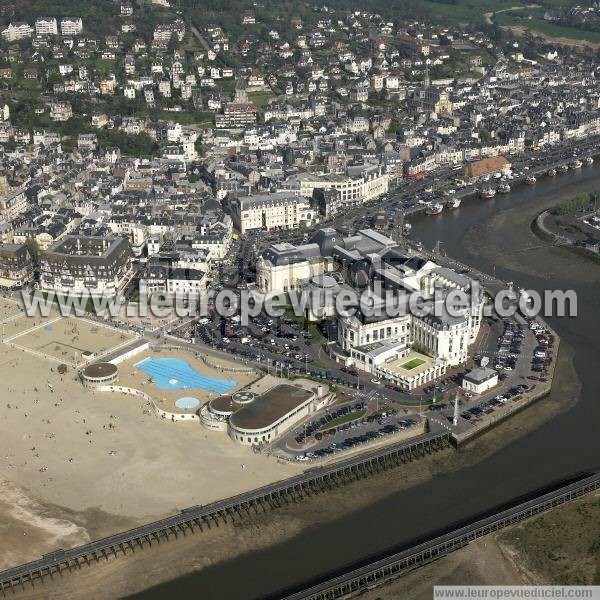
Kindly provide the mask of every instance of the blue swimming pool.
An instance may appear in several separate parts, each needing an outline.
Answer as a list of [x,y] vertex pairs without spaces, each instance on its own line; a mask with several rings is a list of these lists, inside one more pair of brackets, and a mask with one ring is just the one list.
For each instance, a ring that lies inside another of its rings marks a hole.
[[199,406],[200,402],[197,398],[191,397],[184,397],[176,400],[175,404],[176,408],[188,410],[193,409]]
[[189,363],[183,360],[174,358],[147,358],[136,365],[136,368],[150,376],[157,387],[162,390],[193,389],[201,389],[219,394],[225,394],[237,385],[236,380],[226,379],[220,379],[204,375],[195,370]]

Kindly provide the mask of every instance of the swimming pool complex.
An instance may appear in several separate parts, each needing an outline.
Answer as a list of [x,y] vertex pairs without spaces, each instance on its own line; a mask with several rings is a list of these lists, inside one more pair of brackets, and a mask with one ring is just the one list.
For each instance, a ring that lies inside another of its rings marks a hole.
[[204,375],[195,370],[188,362],[175,358],[148,358],[135,365],[137,369],[150,376],[158,389],[165,390],[192,389],[197,388],[220,394],[225,394],[238,384],[235,380],[217,378]]

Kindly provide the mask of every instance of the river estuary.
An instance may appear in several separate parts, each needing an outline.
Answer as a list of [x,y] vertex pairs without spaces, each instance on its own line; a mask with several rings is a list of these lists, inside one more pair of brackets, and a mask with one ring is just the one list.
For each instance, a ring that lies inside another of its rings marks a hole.
[[527,289],[574,289],[578,296],[578,318],[550,318],[549,322],[562,338],[565,348],[574,353],[574,367],[582,388],[573,387],[573,398],[567,409],[470,466],[437,476],[421,485],[391,494],[343,518],[306,528],[288,541],[217,564],[151,589],[136,596],[142,598],[182,598],[193,597],[247,600],[263,596],[368,556],[405,543],[476,515],[526,493],[582,471],[600,467],[600,397],[600,264],[578,256],[566,249],[551,248],[534,238],[529,230],[529,222],[543,209],[578,192],[600,189],[600,167],[597,160],[595,165],[551,179],[544,177],[534,186],[520,188],[508,195],[489,200],[474,199],[464,202],[460,208],[432,218],[421,214],[412,218],[412,237],[431,248],[441,239],[443,250],[449,255],[490,274],[494,268],[497,276]]

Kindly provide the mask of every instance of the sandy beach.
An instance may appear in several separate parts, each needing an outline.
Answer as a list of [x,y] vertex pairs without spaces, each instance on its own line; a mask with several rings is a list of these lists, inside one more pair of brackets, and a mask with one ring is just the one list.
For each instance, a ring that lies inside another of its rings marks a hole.
[[[524,410],[517,419],[509,420],[467,446],[465,451],[459,452],[449,449],[394,470],[333,490],[326,494],[314,496],[298,504],[291,504],[273,512],[253,516],[242,523],[224,526],[175,540],[117,559],[99,563],[91,568],[85,567],[75,575],[63,577],[34,590],[20,591],[17,597],[38,598],[43,589],[44,598],[78,599],[87,596],[92,589],[96,598],[110,598],[121,597],[174,578],[244,554],[281,543],[306,529],[334,519],[343,519],[355,510],[368,506],[379,499],[400,490],[416,486],[439,475],[467,467],[486,458],[503,446],[527,434],[531,429],[566,410],[576,401],[576,396],[566,392],[576,390],[578,385],[572,362],[572,354],[567,347],[561,351],[556,385],[550,397]],[[458,554],[443,560],[451,561],[450,574],[462,561]],[[116,516],[102,514],[95,517],[108,524]],[[74,522],[82,522],[85,513],[74,513]],[[372,598],[398,597],[391,595],[385,596],[384,588]],[[422,578],[427,571],[421,570],[410,577]],[[145,490],[139,489],[137,495],[142,496]],[[424,595],[409,596],[420,600]],[[422,579],[426,584],[431,577]]]
[[[22,349],[4,344],[0,346],[0,419],[3,434],[0,438],[0,519],[3,523],[3,534],[0,543],[0,568],[35,558],[52,549],[71,546],[154,519],[195,504],[205,504],[295,474],[301,467],[277,462],[233,443],[226,435],[206,430],[197,423],[175,423],[157,418],[144,401],[128,395],[85,390],[71,366],[64,375],[58,374],[56,361],[42,359]],[[190,354],[180,354],[206,373],[217,374]],[[141,388],[154,397],[161,395],[151,382]],[[240,385],[250,382],[255,376],[234,374]],[[128,383],[141,383],[144,374],[136,373]],[[106,340],[98,337],[95,343],[106,347]],[[73,323],[69,323],[65,335],[72,335]],[[173,397],[186,394],[180,390],[169,394]],[[118,335],[115,344],[124,341]]]

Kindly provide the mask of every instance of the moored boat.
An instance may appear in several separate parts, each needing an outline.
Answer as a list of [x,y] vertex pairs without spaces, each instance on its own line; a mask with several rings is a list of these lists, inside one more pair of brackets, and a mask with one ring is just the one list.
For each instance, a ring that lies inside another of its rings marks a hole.
[[556,169],[550,169],[547,173],[548,176],[551,177],[555,177],[557,173]]
[[432,216],[439,215],[443,210],[443,205],[438,203],[434,203],[430,205],[429,205],[427,209],[426,210],[426,214],[430,216]]
[[505,182],[498,187],[498,193],[505,194],[510,193],[511,189],[511,186]]
[[480,194],[482,198],[486,199],[490,199],[494,198],[496,194],[496,190],[490,187],[481,190]]
[[528,185],[534,185],[537,181],[536,177],[532,175],[529,176],[525,178],[525,183]]
[[569,167],[572,169],[578,169],[582,167],[583,165],[583,163],[579,160],[577,159],[570,163]]
[[461,204],[461,199],[459,198],[455,197],[451,198],[447,201],[446,206],[451,209],[453,209],[458,208]]
[[557,172],[560,173],[566,173],[568,170],[568,165],[564,164],[562,164],[557,167]]
[[591,166],[594,162],[594,161],[593,157],[586,157],[584,161],[587,166]]

